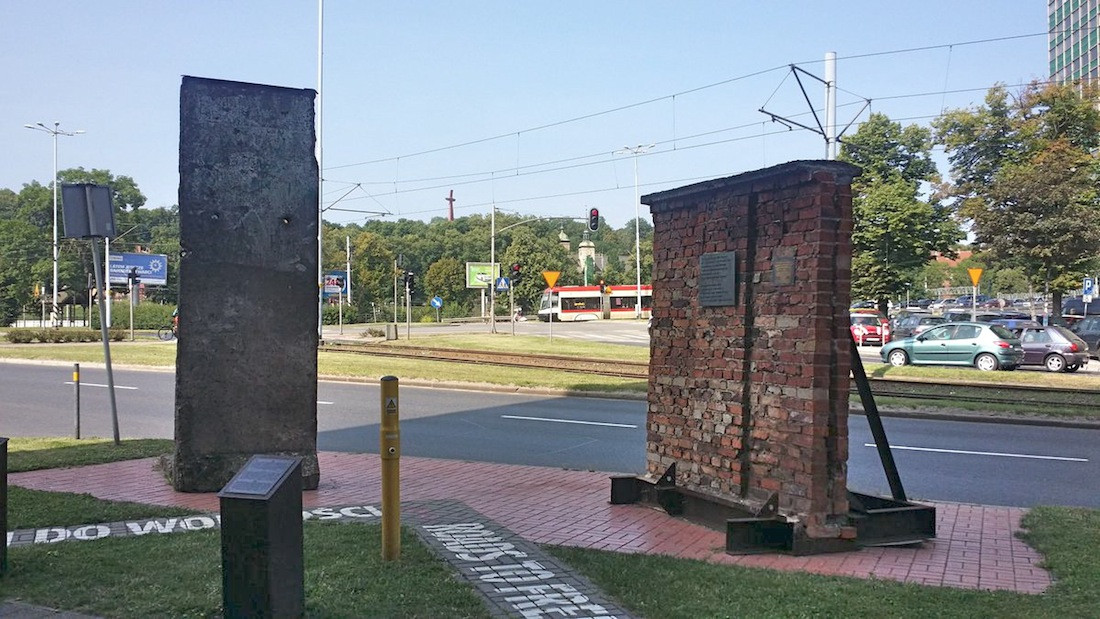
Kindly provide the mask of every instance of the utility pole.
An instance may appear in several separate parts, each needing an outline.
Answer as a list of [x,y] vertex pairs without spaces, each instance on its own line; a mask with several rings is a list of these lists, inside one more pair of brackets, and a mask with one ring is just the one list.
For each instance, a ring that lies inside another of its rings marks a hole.
[[836,52],[827,52],[825,56],[825,88],[826,92],[825,111],[826,160],[835,160],[837,156],[836,111],[836,92],[837,88],[836,75]]
[[52,219],[53,223],[52,240],[52,304],[50,312],[51,326],[58,326],[58,312],[59,298],[58,294],[59,280],[59,250],[58,227],[58,154],[57,142],[58,136],[73,136],[84,133],[83,129],[70,132],[59,130],[60,121],[54,121],[52,130],[42,122],[38,122],[34,125],[26,124],[25,127],[34,130],[42,131],[51,135],[53,140],[53,211]]
[[635,220],[636,270],[636,295],[635,318],[641,318],[642,312],[641,274],[640,269],[640,202],[638,178],[638,156],[646,152],[655,146],[655,144],[641,145],[631,147],[624,147],[615,153],[632,153],[634,161],[634,178],[635,210],[636,216]]

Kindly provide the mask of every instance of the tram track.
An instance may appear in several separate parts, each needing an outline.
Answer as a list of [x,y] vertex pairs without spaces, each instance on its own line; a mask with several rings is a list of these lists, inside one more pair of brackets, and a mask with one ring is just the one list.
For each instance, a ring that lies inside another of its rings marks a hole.
[[[948,401],[1013,405],[1029,405],[1041,409],[1045,407],[1062,407],[1084,412],[1100,413],[1100,392],[1094,389],[1073,389],[964,381],[948,381],[932,382],[911,379],[870,377],[871,392],[878,398],[888,398],[944,402]],[[640,380],[648,379],[648,363],[606,359],[580,359],[571,356],[483,351],[429,347],[398,347],[370,344],[327,343],[319,349],[328,352],[451,362],[490,366],[551,370],[591,375]],[[857,393],[854,383],[850,392]]]

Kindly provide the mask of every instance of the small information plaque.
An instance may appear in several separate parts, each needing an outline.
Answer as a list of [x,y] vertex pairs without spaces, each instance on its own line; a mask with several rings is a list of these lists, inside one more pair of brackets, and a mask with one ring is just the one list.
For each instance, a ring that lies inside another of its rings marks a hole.
[[220,492],[219,496],[229,495],[244,496],[266,497],[273,493],[287,475],[294,470],[301,458],[286,456],[253,456],[228,483]]
[[772,283],[779,286],[792,285],[795,283],[795,258],[793,257],[775,257],[772,261]]
[[736,270],[737,262],[735,252],[716,252],[704,254],[700,257],[699,302],[700,306],[707,307],[736,305],[737,300],[737,285]]

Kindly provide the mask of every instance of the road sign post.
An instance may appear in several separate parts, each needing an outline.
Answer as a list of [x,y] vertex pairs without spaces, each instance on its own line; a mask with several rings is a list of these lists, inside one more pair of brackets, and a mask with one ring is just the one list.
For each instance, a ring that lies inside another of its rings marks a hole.
[[976,321],[978,288],[978,284],[983,271],[981,268],[969,268],[968,272],[972,281],[973,286],[972,293],[972,311],[971,320]]
[[[552,343],[553,333],[554,309],[553,302],[553,294],[552,289],[560,277],[560,271],[543,271],[542,274],[550,290],[550,311],[548,317],[550,327],[549,328],[549,338]],[[560,299],[559,301],[559,308],[560,306]]]
[[437,296],[433,296],[430,301],[430,305],[436,310],[437,322],[441,322],[440,315],[440,310],[443,305],[443,301],[441,297]]

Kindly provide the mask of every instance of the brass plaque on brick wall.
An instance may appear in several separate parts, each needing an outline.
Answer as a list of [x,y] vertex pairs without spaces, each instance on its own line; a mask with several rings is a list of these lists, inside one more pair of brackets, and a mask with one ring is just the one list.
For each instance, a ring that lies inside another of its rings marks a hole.
[[716,252],[703,254],[700,259],[699,294],[699,304],[704,307],[725,306],[735,305],[737,301],[736,256],[735,252]]

